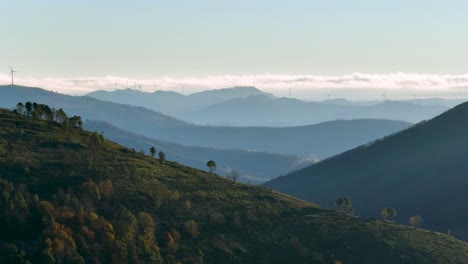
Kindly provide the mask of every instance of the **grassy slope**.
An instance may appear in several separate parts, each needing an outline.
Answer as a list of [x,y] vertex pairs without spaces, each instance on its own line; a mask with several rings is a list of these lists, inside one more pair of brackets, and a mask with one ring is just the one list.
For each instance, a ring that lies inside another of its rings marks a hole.
[[232,169],[236,170],[241,174],[239,181],[255,184],[263,183],[276,177],[280,174],[286,174],[306,166],[312,164],[312,160],[301,159],[297,156],[255,151],[249,151],[237,149],[223,149],[189,145],[184,145],[160,140],[140,135],[123,130],[105,122],[87,120],[84,124],[84,128],[90,131],[104,132],[105,137],[120,144],[138,150],[143,149],[147,152],[153,145],[158,150],[164,151],[169,159],[176,161],[189,166],[201,169],[206,169],[206,162],[212,159],[216,160],[218,174],[224,175]]
[[[269,263],[329,263],[336,260],[346,263],[459,263],[468,262],[468,244],[444,235],[388,222],[368,220],[320,208],[313,204],[260,187],[232,183],[220,177],[172,162],[162,166],[154,159],[132,151],[109,141],[105,141],[98,145],[91,144],[93,137],[90,133],[76,129],[63,128],[56,124],[35,121],[15,115],[7,111],[0,111],[0,177],[13,182],[18,190],[27,188],[30,193],[38,194],[41,200],[50,201],[57,209],[66,210],[60,206],[60,190],[75,193],[79,198],[84,182],[111,179],[115,193],[106,200],[90,202],[83,198],[84,211],[92,211],[117,226],[115,211],[124,206],[134,214],[145,212],[151,215],[156,223],[155,234],[161,256],[167,263],[174,259],[185,262],[200,262],[201,256],[206,263],[250,262]],[[13,236],[2,236],[2,242],[14,243],[28,255],[31,245],[40,245],[45,234],[40,230],[32,230],[26,235],[20,233]],[[177,247],[169,246],[165,234],[172,228],[180,231],[181,237],[176,242]],[[198,224],[198,232],[185,231],[184,224],[192,219]],[[124,236],[117,227],[111,243],[118,243]],[[55,221],[67,226],[69,222],[57,216]],[[1,234],[9,233],[4,224],[0,229]],[[75,231],[70,237],[75,238],[79,235]],[[108,254],[103,250],[99,254]]]

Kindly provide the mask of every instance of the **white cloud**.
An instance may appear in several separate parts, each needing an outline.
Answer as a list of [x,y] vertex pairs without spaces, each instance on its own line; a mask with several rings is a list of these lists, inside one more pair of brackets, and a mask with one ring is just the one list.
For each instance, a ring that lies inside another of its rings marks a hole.
[[[27,78],[18,74],[15,78],[15,83],[21,85],[39,87],[46,89],[68,94],[83,94],[96,90],[111,90],[124,88],[128,86],[133,87],[136,83],[139,90],[140,84],[143,91],[151,91],[155,89],[170,90],[181,92],[183,86],[187,92],[238,86],[251,86],[255,84],[259,89],[283,96],[288,89],[294,89],[295,94],[305,97],[309,94],[326,91],[345,91],[349,92],[358,91],[376,92],[380,90],[384,90],[389,92],[406,90],[414,92],[434,91],[449,92],[461,87],[468,87],[468,74],[450,75],[441,75],[406,73],[375,74],[359,73],[353,73],[348,75],[330,76],[308,75],[282,75],[274,74],[252,75],[224,75],[200,77],[178,78],[165,77],[154,79],[136,79],[114,76],[78,78],[73,79],[61,78]],[[0,73],[0,83],[9,84],[11,79],[8,74]]]

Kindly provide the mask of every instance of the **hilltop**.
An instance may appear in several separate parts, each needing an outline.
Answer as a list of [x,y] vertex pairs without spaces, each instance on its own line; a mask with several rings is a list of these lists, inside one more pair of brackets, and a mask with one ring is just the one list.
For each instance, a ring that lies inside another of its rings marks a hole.
[[394,207],[398,213],[396,220],[406,224],[412,215],[420,215],[423,219],[425,228],[451,233],[463,239],[468,239],[468,208],[466,204],[468,197],[468,164],[465,157],[468,152],[468,121],[468,103],[463,103],[429,121],[420,123],[402,132],[362,146],[303,169],[286,176],[275,179],[264,185],[310,201],[318,201],[322,206],[333,207],[336,197],[346,195],[352,198],[357,212],[362,215],[376,217],[383,207]]
[[59,262],[144,263],[179,262],[202,263],[330,263],[337,260],[345,263],[468,263],[468,244],[445,235],[384,221],[363,219],[339,212],[320,208],[313,204],[260,187],[234,183],[218,176],[172,162],[166,162],[138,153],[107,140],[98,134],[85,131],[74,125],[37,120],[0,109],[0,207],[2,214],[0,221],[0,262],[26,263],[30,260],[44,263]]

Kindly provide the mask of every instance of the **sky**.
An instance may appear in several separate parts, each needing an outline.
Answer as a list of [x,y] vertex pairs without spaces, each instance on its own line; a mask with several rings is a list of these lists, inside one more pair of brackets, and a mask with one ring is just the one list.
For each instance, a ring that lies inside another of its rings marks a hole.
[[9,64],[17,71],[16,78],[18,84],[34,85],[69,93],[84,93],[90,90],[124,88],[127,82],[141,84],[144,90],[162,89],[179,90],[183,87],[189,92],[226,86],[256,84],[260,88],[280,95],[293,87],[305,96],[310,92],[320,90],[322,96],[330,89],[377,89],[373,95],[389,89],[409,89],[413,92],[443,90],[468,86],[468,0],[391,0],[300,0],[283,1],[173,0],[169,1],[73,0],[10,1],[0,0],[0,44],[0,83],[8,83]]

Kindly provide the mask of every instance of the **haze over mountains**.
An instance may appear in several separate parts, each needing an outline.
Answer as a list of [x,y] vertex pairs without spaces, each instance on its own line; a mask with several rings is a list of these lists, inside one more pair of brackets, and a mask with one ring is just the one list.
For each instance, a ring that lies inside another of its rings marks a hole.
[[[106,121],[124,130],[156,139],[184,144],[230,149],[239,149],[271,152],[310,158],[322,159],[342,152],[346,150],[395,132],[411,125],[405,122],[388,120],[341,120],[305,126],[277,128],[265,127],[238,127],[204,126],[194,125],[145,108],[119,104],[103,101],[89,97],[70,96],[49,92],[41,89],[16,86],[0,86],[0,105],[11,109],[18,101],[40,101],[57,108],[61,107],[70,113],[79,115],[86,119]],[[346,130],[346,137],[341,133]]]
[[468,165],[467,161],[468,145],[468,103],[463,103],[433,119],[396,134],[349,151],[288,175],[268,182],[265,186],[332,208],[336,197],[343,196],[352,197],[355,210],[362,216],[377,217],[383,207],[394,207],[398,213],[396,220],[406,224],[410,216],[419,215],[423,217],[424,227],[445,232],[449,230],[458,237],[468,240],[468,208],[466,202],[468,198]]
[[179,117],[183,115],[210,105],[219,103],[236,98],[246,98],[255,95],[264,95],[270,98],[274,98],[274,96],[263,92],[253,87],[235,87],[219,90],[210,90],[194,93],[186,96],[172,91],[166,91],[160,90],[153,93],[141,92],[130,88],[111,91],[98,90],[85,95],[102,100],[137,106],[141,106],[176,117]]
[[262,183],[300,168],[302,168],[313,163],[311,159],[300,158],[296,156],[254,151],[248,151],[237,149],[223,149],[189,145],[184,145],[158,140],[122,130],[106,122],[87,120],[84,124],[84,128],[90,131],[104,132],[105,137],[120,144],[134,149],[138,151],[142,149],[147,153],[151,147],[155,147],[157,151],[163,151],[172,160],[193,167],[204,170],[207,169],[206,164],[209,159],[216,159],[217,163],[217,173],[221,175],[225,175],[235,169],[240,175],[239,181],[255,184]]
[[401,101],[392,101],[352,102],[342,99],[334,99],[318,102],[306,101],[290,98],[278,98],[270,94],[261,91],[254,87],[236,87],[224,89],[207,91],[193,94],[186,96],[173,92],[158,91],[153,93],[149,93],[128,89],[112,91],[96,91],[87,95],[102,100],[126,104],[142,106],[163,113],[173,116],[185,121],[202,125],[253,126],[298,126],[307,125],[339,119],[387,119],[405,121],[414,123],[431,118],[463,100],[452,99],[420,99]]
[[422,120],[430,118],[446,110],[446,106],[432,105],[423,106],[404,102],[390,101],[381,102],[371,105],[347,104],[335,104],[331,102],[307,102],[296,99],[285,98],[271,99],[261,95],[239,98],[209,106],[182,117],[181,118],[185,120],[192,120],[197,123],[209,122],[212,124],[222,124],[236,126],[251,126],[257,124],[268,126],[284,126],[314,124],[339,119],[382,119],[399,120],[409,122],[418,122]]

